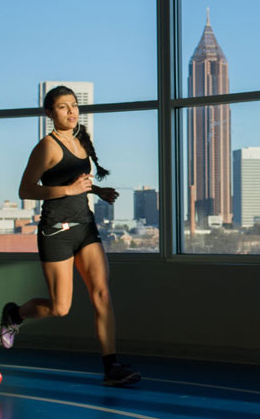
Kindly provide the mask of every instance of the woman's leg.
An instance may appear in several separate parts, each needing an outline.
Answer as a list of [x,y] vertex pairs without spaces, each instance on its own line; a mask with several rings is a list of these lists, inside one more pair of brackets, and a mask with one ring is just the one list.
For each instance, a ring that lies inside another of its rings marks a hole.
[[101,351],[103,356],[115,353],[115,325],[114,314],[108,283],[108,265],[106,256],[101,243],[93,243],[82,248],[75,257],[75,264],[87,287],[90,297],[90,298],[95,310],[96,330],[97,336],[101,346]]
[[42,262],[43,271],[46,279],[50,297],[49,299],[41,298],[35,298],[27,302],[19,307],[19,314],[22,319],[37,318],[43,318],[53,316],[63,316],[67,314],[71,306],[73,287],[73,265],[74,259],[73,257],[67,260],[58,262]]
[[79,251],[75,257],[75,264],[85,283],[88,289],[91,300],[95,309],[97,335],[100,343],[103,357],[104,368],[105,372],[103,384],[107,386],[122,386],[134,384],[140,380],[141,376],[139,372],[118,363],[115,351],[115,325],[114,314],[108,284],[108,266],[106,256],[101,243],[93,243],[86,246]]
[[2,311],[0,331],[0,340],[2,345],[6,348],[10,348],[13,346],[15,337],[23,320],[31,318],[43,318],[53,316],[63,316],[67,314],[70,308],[72,299],[73,279],[73,263],[74,259],[73,257],[67,260],[59,262],[46,262],[42,263],[43,270],[45,275],[49,291],[50,298],[36,298],[29,301],[19,307],[17,304],[13,303],[6,304]]

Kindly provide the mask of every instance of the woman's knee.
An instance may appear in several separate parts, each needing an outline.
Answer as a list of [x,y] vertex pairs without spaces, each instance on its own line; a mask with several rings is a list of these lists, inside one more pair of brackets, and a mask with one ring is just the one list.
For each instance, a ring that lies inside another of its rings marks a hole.
[[102,287],[104,288],[97,288],[93,290],[92,299],[94,307],[97,308],[101,307],[104,308],[110,308],[112,304],[111,303],[111,297],[109,289],[106,287]]
[[68,314],[70,310],[70,306],[72,305],[68,304],[54,303],[52,305],[52,315],[55,317],[65,317],[63,316],[69,315]]

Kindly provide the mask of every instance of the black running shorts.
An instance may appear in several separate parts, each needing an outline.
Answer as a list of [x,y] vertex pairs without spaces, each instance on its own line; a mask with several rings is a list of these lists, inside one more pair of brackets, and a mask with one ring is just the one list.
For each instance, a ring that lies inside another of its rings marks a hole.
[[38,248],[40,260],[44,262],[51,262],[67,260],[75,255],[82,248],[92,243],[101,242],[101,239],[97,228],[95,222],[91,222],[84,224],[80,224],[73,226],[66,230],[62,230],[46,225],[38,225]]

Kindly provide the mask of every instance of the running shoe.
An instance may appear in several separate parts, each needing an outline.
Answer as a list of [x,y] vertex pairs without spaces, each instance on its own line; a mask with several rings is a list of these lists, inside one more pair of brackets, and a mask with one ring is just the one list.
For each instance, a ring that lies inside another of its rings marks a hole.
[[109,371],[105,373],[103,384],[105,386],[125,386],[134,384],[141,380],[141,374],[137,371],[133,370],[130,365],[115,364]]
[[0,337],[2,346],[7,349],[12,348],[14,344],[15,337],[19,332],[19,328],[21,325],[16,324],[12,322],[10,313],[11,311],[14,307],[19,307],[14,303],[9,303],[4,306],[2,313],[0,331]]

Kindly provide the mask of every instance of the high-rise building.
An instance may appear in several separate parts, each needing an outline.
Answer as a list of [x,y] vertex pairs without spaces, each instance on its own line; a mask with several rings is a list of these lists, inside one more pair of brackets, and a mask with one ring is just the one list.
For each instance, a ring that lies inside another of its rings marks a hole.
[[35,209],[36,205],[36,202],[38,201],[27,199],[23,199],[25,200],[22,200],[21,208],[24,210],[28,210]]
[[[45,95],[50,90],[60,85],[63,85],[73,90],[77,97],[79,105],[84,105],[93,104],[93,98],[94,86],[92,82],[78,82],[56,81],[46,81],[39,84],[39,106],[42,107]],[[44,117],[40,117],[39,134],[40,139],[53,130],[53,124],[50,118]],[[79,116],[79,123],[86,126],[86,128],[92,140],[93,140],[94,129],[93,124],[93,114],[84,114]]]
[[104,201],[99,199],[94,205],[95,219],[97,223],[101,223],[105,221],[109,221],[109,222],[114,220],[114,206],[113,204],[111,205],[108,203]]
[[146,225],[154,226],[158,226],[159,222],[158,199],[158,194],[159,193],[149,187],[145,186],[140,190],[134,190],[134,220],[145,220]]
[[260,147],[249,147],[233,151],[233,187],[234,191],[233,202],[234,213],[233,222],[241,227],[252,227],[257,221],[259,224],[260,218]]
[[[195,228],[195,222],[200,227],[208,227],[208,216],[213,215],[221,216],[224,223],[231,223],[232,219],[231,200],[231,148],[230,125],[230,105],[217,105],[215,106],[194,107],[188,109],[188,175],[189,197],[189,215],[191,230]],[[188,96],[192,97],[225,94],[229,92],[228,64],[225,56],[214,35],[210,22],[208,9],[207,14],[207,21],[201,38],[189,62]]]

